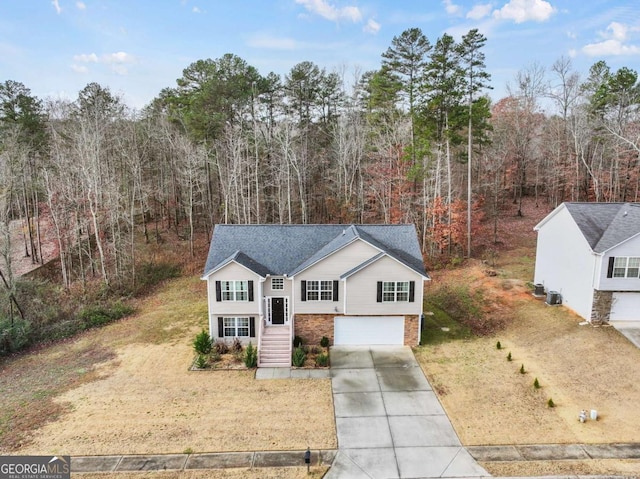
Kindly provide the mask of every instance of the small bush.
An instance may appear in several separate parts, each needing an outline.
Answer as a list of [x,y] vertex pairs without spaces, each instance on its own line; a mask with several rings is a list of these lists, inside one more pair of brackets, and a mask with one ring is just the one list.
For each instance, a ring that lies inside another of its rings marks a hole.
[[540,389],[541,387],[537,377],[536,377],[534,381],[533,385],[535,389]]
[[212,349],[212,342],[211,338],[207,332],[203,329],[200,333],[197,334],[193,342],[193,346],[196,353],[200,355],[206,355],[210,353]]
[[293,344],[294,348],[298,348],[299,347],[303,344],[303,340],[300,336],[296,335],[293,340]]
[[501,345],[500,341],[497,341],[496,345],[496,349],[500,350],[502,349],[502,345]]
[[237,337],[235,337],[232,343],[231,347],[231,351],[234,353],[241,353],[243,350],[243,348],[241,340]]
[[180,266],[178,265],[167,262],[161,262],[157,263],[153,262],[148,262],[140,266],[137,271],[137,282],[136,287],[139,293],[147,289],[158,284],[167,279],[176,278],[180,276]]
[[526,372],[523,364],[522,364],[520,369],[520,373],[523,374],[527,373]]
[[320,348],[317,346],[311,346],[309,350],[311,354],[315,354],[316,355],[322,352]]
[[224,340],[220,339],[215,342],[214,347],[215,351],[220,355],[229,353],[229,346]]
[[330,341],[328,337],[324,336],[321,338],[320,345],[321,347],[325,348],[329,347],[330,343]]
[[317,356],[316,357],[316,365],[320,367],[324,367],[328,366],[329,362],[329,355],[324,353],[322,353]]
[[78,313],[78,317],[82,323],[84,329],[86,329],[100,326],[119,319],[132,313],[134,309],[118,301],[109,306],[103,305],[96,305],[85,307]]
[[6,355],[21,350],[29,344],[31,331],[31,322],[21,319],[15,318],[12,325],[9,319],[3,318],[5,319],[0,319],[0,355]]
[[507,361],[511,362],[512,360],[512,355],[510,351],[507,356]]
[[305,352],[302,348],[298,347],[294,350],[292,357],[292,361],[294,366],[297,367],[301,367],[303,366],[306,359],[306,354]]
[[547,406],[550,408],[554,408],[555,406],[555,404],[552,398],[549,398],[548,403],[547,401]]
[[258,356],[257,352],[257,348],[254,348],[251,342],[246,346],[244,358],[244,363],[247,368],[255,368],[257,365]]
[[196,367],[200,369],[204,369],[206,368],[208,363],[207,356],[202,354],[198,354],[198,355],[195,362]]

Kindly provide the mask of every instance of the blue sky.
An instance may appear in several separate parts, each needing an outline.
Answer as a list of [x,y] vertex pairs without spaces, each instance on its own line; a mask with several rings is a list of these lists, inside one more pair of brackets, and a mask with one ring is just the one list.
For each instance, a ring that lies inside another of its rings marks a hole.
[[227,53],[237,54],[265,75],[271,71],[284,75],[298,62],[311,61],[328,70],[344,70],[347,78],[352,78],[354,70],[364,71],[379,68],[382,54],[391,43],[393,37],[412,27],[419,27],[433,44],[445,31],[458,39],[472,28],[478,28],[488,39],[485,49],[487,69],[492,76],[492,97],[496,100],[506,94],[506,83],[513,80],[516,73],[536,62],[547,68],[561,56],[571,57],[575,69],[585,75],[592,64],[604,59],[614,70],[623,66],[640,70],[640,3],[636,0],[237,0],[0,0],[0,82],[11,80],[22,82],[38,97],[64,97],[74,99],[87,83],[95,81],[121,95],[129,106],[141,108],[166,87],[173,87],[185,68],[197,59],[218,58]]

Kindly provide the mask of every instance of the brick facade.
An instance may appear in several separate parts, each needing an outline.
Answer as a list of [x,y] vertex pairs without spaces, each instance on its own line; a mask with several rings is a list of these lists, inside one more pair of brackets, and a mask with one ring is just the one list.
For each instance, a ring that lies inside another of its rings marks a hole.
[[[334,318],[337,316],[333,314],[296,314],[294,320],[295,328],[294,335],[300,336],[305,344],[312,345],[319,345],[321,338],[325,335],[330,341],[331,346],[334,342]],[[404,327],[404,344],[411,347],[419,345],[419,315],[406,315]]]
[[594,290],[594,294],[590,322],[597,325],[603,324],[609,322],[613,296],[613,291],[604,291]]

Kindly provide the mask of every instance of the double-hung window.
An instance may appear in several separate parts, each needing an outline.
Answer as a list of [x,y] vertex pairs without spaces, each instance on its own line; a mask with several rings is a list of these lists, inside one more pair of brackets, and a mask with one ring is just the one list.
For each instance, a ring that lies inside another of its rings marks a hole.
[[383,282],[382,287],[382,302],[409,302],[409,281],[396,282],[392,281],[390,282]]
[[612,278],[638,278],[640,275],[640,257],[615,257],[613,263]]
[[248,281],[220,281],[221,288],[222,298],[223,301],[248,301]]
[[223,317],[223,325],[224,337],[249,337],[249,317]]
[[307,290],[306,291],[307,296],[306,297],[307,301],[332,301],[333,297],[333,281],[326,281],[307,281],[306,285]]

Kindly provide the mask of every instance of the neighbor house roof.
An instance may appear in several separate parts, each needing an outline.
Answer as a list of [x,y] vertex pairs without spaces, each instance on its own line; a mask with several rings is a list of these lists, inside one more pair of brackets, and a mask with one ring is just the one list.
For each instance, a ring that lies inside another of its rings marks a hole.
[[204,277],[234,260],[263,277],[267,275],[286,275],[291,276],[300,272],[356,240],[361,239],[423,276],[428,277],[425,271],[421,252],[418,244],[416,231],[414,225],[227,225],[221,224],[215,226],[209,252],[204,271]]
[[[624,242],[640,233],[640,203],[589,203],[567,202],[560,206],[565,206],[593,251],[597,253],[602,253]],[[555,211],[535,227],[536,231],[549,218],[554,215]]]

